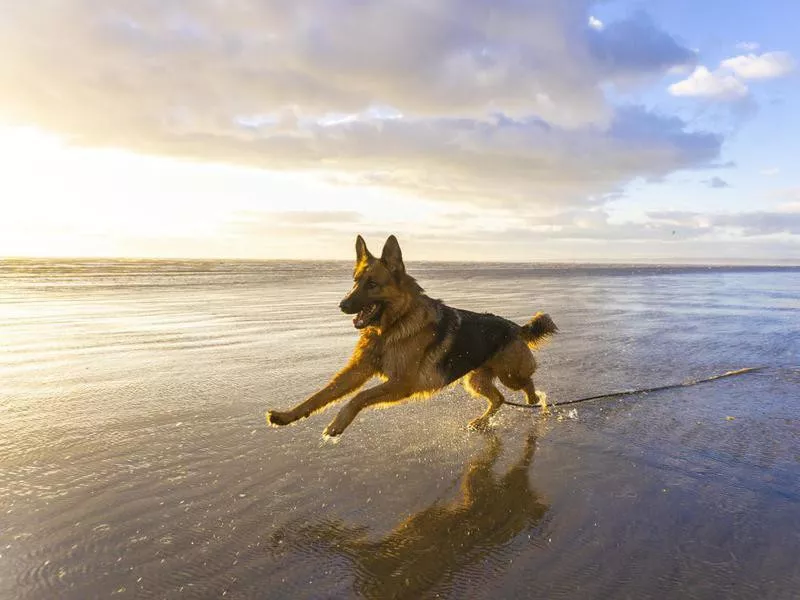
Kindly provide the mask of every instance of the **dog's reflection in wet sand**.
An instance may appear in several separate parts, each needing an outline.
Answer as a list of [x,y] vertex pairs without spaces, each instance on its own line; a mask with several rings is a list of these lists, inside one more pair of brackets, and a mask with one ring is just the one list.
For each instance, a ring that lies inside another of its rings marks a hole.
[[468,465],[462,478],[461,497],[447,503],[438,502],[406,519],[383,538],[372,540],[366,527],[352,527],[338,521],[327,521],[278,534],[288,546],[337,554],[350,560],[355,570],[355,588],[360,595],[370,598],[420,598],[428,591],[451,579],[454,575],[473,566],[479,567],[482,561],[522,532],[536,526],[549,508],[530,487],[528,474],[536,449],[536,436],[532,434],[527,438],[522,455],[503,475],[497,475],[493,469],[501,453],[501,443],[495,434],[487,434],[487,445]]

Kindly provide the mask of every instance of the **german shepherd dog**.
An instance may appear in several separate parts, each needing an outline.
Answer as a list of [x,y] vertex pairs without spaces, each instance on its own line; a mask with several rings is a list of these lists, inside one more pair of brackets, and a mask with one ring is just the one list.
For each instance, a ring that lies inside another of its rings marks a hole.
[[305,418],[340,398],[359,389],[373,376],[382,377],[383,383],[357,393],[340,411],[323,433],[332,438],[341,434],[363,408],[378,405],[386,405],[413,398],[425,398],[463,377],[468,392],[488,399],[488,407],[482,415],[469,423],[470,429],[481,430],[487,428],[490,419],[504,403],[504,397],[495,385],[495,378],[512,390],[523,390],[529,404],[539,403],[543,410],[547,410],[546,398],[537,396],[532,377],[537,366],[531,350],[558,330],[548,314],[538,313],[524,326],[489,313],[482,314],[450,307],[426,295],[414,278],[407,274],[398,240],[392,235],[387,239],[380,258],[373,257],[360,234],[356,240],[356,262],[353,275],[354,286],[339,304],[343,313],[355,315],[352,323],[362,333],[349,363],[320,391],[289,411],[269,411],[266,416],[268,424],[281,427]]

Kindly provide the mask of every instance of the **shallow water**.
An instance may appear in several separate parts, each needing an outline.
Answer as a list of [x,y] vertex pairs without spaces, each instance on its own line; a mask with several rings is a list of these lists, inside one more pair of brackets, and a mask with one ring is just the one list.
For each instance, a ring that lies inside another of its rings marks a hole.
[[0,597],[25,599],[148,598],[421,598],[796,598],[800,577],[800,270],[408,264],[430,294],[462,308],[493,311],[521,322],[538,310],[550,312],[562,332],[538,353],[537,385],[555,402],[617,390],[676,382],[744,367],[769,366],[763,371],[692,387],[575,405],[545,419],[513,407],[503,408],[490,435],[467,432],[464,425],[484,408],[457,386],[429,400],[362,414],[335,445],[320,438],[333,410],[281,430],[265,427],[264,409],[289,407],[314,391],[345,361],[357,334],[336,305],[348,288],[350,265],[331,263],[5,261],[0,270]]

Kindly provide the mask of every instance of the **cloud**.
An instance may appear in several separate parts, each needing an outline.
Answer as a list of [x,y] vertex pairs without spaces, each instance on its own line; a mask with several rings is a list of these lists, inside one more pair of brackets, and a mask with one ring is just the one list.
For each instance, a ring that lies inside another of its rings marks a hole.
[[626,81],[649,74],[663,74],[675,68],[693,65],[696,61],[696,53],[680,45],[671,35],[659,29],[646,13],[639,12],[628,18],[606,24],[601,29],[591,28],[589,32],[589,47],[602,74],[610,81]]
[[780,173],[780,169],[777,167],[768,167],[770,168],[761,169],[760,174],[769,177],[774,176]]
[[454,210],[437,211],[421,219],[400,217],[390,204],[385,208],[385,218],[375,220],[345,211],[336,214],[338,222],[323,216],[305,219],[294,213],[247,211],[230,223],[225,235],[235,239],[240,234],[256,235],[266,244],[276,244],[278,249],[289,240],[304,239],[303,251],[317,250],[310,255],[351,259],[351,237],[355,230],[365,236],[370,245],[378,245],[390,234],[397,234],[409,259],[420,260],[434,256],[443,259],[468,260],[499,260],[564,259],[595,261],[612,258],[630,261],[646,258],[671,261],[695,259],[699,256],[770,262],[776,257],[795,261],[800,258],[800,205],[789,203],[782,210],[741,213],[713,213],[682,211],[655,211],[638,220],[620,220],[601,207],[552,208],[539,214],[496,211]]
[[747,96],[749,88],[733,75],[720,71],[711,72],[704,66],[698,66],[690,76],[686,79],[670,85],[668,89],[669,93],[675,96],[692,97],[700,97],[726,101],[738,100]]
[[756,211],[737,213],[726,213],[720,214],[683,211],[655,211],[646,213],[648,217],[655,221],[668,225],[696,230],[732,229],[737,230],[744,236],[749,237],[779,234],[800,235],[800,211]]
[[[592,211],[569,211],[556,216],[552,221],[557,225],[540,231],[536,231],[534,235],[555,241],[617,242],[636,241],[675,241],[677,232],[672,224],[649,220],[645,221],[633,221],[615,222],[611,220],[607,212],[600,210]],[[680,240],[695,238],[705,235],[707,231],[700,229],[687,229],[681,232]]]
[[719,154],[722,138],[713,134],[689,131],[687,124],[678,118],[655,115],[637,107],[619,108],[607,130],[591,126],[574,129],[555,128],[537,119],[514,120],[502,117],[490,122],[462,119],[397,119],[373,122],[347,121],[328,126],[310,125],[303,130],[269,132],[239,140],[186,136],[179,140],[162,140],[158,145],[175,144],[174,151],[209,160],[225,158],[277,169],[326,169],[348,175],[349,183],[395,188],[433,199],[518,209],[525,206],[549,206],[567,204],[589,204],[602,201],[603,195],[617,190],[621,183],[638,177],[659,178],[680,169],[713,163]]
[[68,4],[19,2],[3,14],[0,42],[0,121],[37,126],[65,136],[72,143],[273,169],[334,172],[356,184],[390,187],[435,199],[509,208],[596,205],[633,178],[661,178],[676,170],[710,165],[718,158],[722,137],[690,128],[686,122],[633,106],[617,107],[605,96],[608,86],[644,83],[678,66],[695,64],[696,56],[641,12],[596,28],[590,25],[590,1],[443,0],[433,3],[387,0],[378,4],[353,1],[203,0],[187,3],[76,0]]
[[[738,101],[748,97],[749,89],[743,80],[769,79],[785,76],[794,69],[795,61],[788,52],[769,52],[758,56],[753,54],[734,57],[721,61],[719,68],[712,72],[706,66],[698,65],[689,77],[668,87],[669,93],[675,96],[699,97],[721,101]],[[673,67],[671,73],[679,70]]]
[[788,188],[782,188],[771,190],[768,196],[769,199],[774,202],[780,202],[779,210],[785,212],[800,212],[800,187],[790,187]]
[[443,0],[430,4],[391,0],[377,4],[339,0],[321,3],[310,0],[219,3],[215,0],[198,0],[190,5],[122,0],[99,9],[93,0],[77,0],[69,4],[49,3],[45,11],[39,3],[20,3],[5,16],[0,79],[4,89],[18,90],[3,108],[29,120],[45,120],[52,129],[84,129],[93,122],[89,114],[101,121],[89,130],[94,133],[112,123],[133,125],[175,120],[218,128],[237,115],[273,113],[291,106],[301,113],[356,112],[378,101],[421,116],[482,116],[492,107],[512,116],[535,115],[555,124],[572,125],[603,121],[610,114],[600,85],[619,76],[645,76],[693,59],[693,55],[641,15],[613,23],[600,32],[588,27],[588,0],[518,2],[514,0]]
[[706,181],[709,187],[716,189],[722,189],[731,187],[729,183],[717,176],[716,176]]
[[[712,236],[725,232],[734,231],[744,237],[753,237],[786,234],[800,237],[800,211],[754,211],[738,213],[709,213],[686,211],[652,211],[646,213],[647,221],[613,222],[604,210],[590,211],[568,211],[552,219],[556,226],[534,234],[556,239],[615,240],[620,241],[649,240],[680,241]],[[592,215],[589,220],[585,215]]]
[[[477,244],[563,242],[639,242],[656,241],[672,243],[690,240],[725,240],[730,243],[737,239],[782,236],[785,240],[800,235],[800,214],[798,210],[755,211],[740,213],[710,213],[686,211],[653,211],[646,213],[646,220],[613,220],[605,209],[596,207],[560,210],[544,215],[498,215],[490,219],[470,212],[441,214],[422,223],[391,219],[379,224],[361,220],[355,228],[368,238],[380,238],[394,232],[403,239],[438,240]],[[248,213],[239,224],[250,232],[273,235],[318,236],[335,242],[353,231],[354,225],[347,217],[342,223],[305,221],[282,223],[274,213]]]
[[604,23],[595,17],[590,15],[588,24],[592,28],[596,30],[602,30],[604,27]]
[[741,42],[736,45],[737,49],[743,50],[748,52],[752,52],[759,49],[760,44],[756,42]]
[[768,52],[758,56],[754,54],[739,56],[728,59],[722,61],[720,67],[734,73],[742,79],[768,79],[782,77],[788,74],[794,69],[795,61],[788,52]]

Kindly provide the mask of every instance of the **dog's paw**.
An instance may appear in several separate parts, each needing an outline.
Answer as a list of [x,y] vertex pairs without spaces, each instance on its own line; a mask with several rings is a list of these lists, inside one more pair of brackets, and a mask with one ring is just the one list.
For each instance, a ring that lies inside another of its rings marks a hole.
[[538,401],[538,405],[541,409],[541,413],[546,415],[551,414],[550,406],[546,392],[537,389],[536,394]]
[[275,427],[287,425],[293,421],[288,413],[277,411],[268,411],[266,414],[266,420],[268,425]]
[[332,423],[327,426],[323,432],[323,437],[327,440],[332,440],[336,438],[342,434],[343,429],[339,427],[334,423]]
[[484,432],[489,429],[489,420],[479,417],[469,422],[467,428],[472,431]]
[[327,429],[323,432],[322,438],[324,443],[331,444],[338,444],[341,440],[340,434],[332,435],[328,434]]

